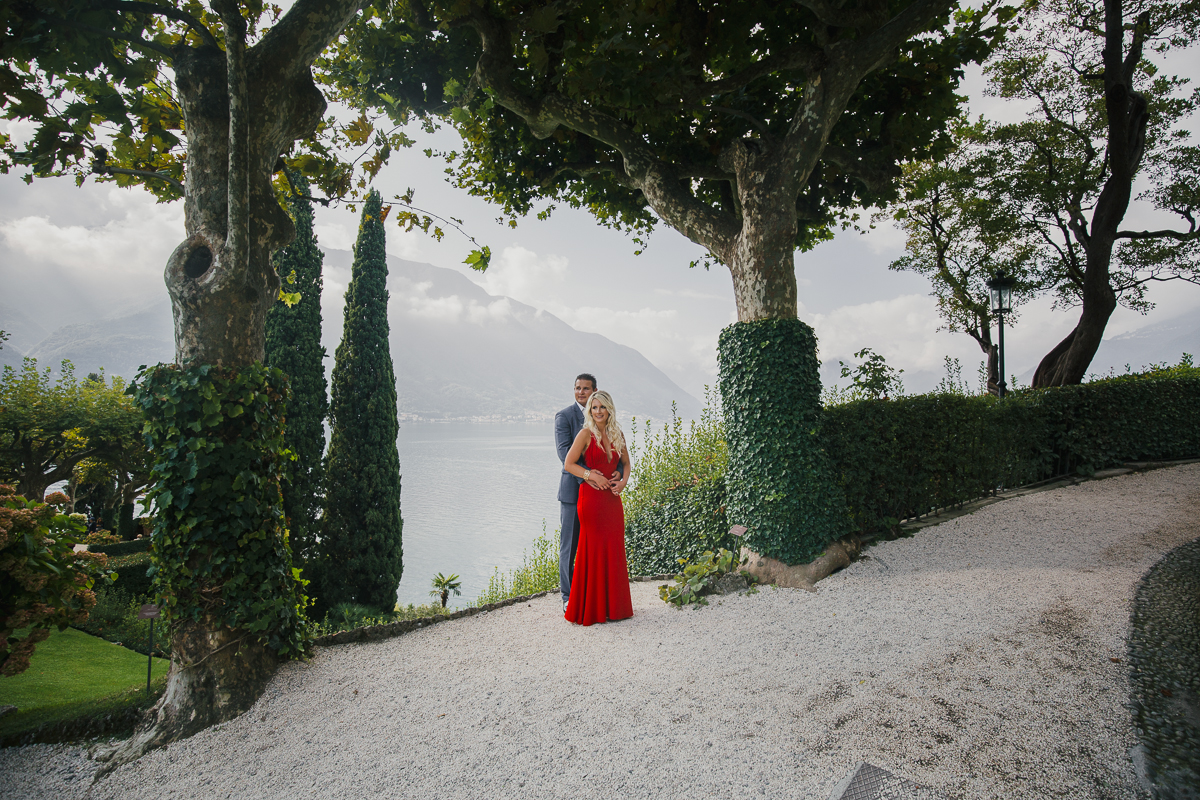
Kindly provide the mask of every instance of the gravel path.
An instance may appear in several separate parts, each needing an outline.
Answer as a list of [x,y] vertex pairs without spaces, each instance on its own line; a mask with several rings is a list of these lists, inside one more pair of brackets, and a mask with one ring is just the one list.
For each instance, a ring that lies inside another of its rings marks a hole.
[[[867,551],[869,557],[820,583],[818,593],[767,588],[754,595],[728,597],[699,610],[674,611],[657,599],[657,584],[633,583],[635,615],[631,620],[584,629],[565,623],[557,595],[447,623],[383,642],[321,649],[310,662],[286,665],[248,714],[129,764],[91,788],[92,798],[466,798],[813,798],[820,800],[861,759],[956,798],[1143,798],[1129,753],[1135,744],[1125,639],[1137,580],[1166,552],[1200,535],[1200,463],[1097,481],[1008,500]],[[83,797],[94,767],[79,747],[35,746],[0,751],[0,797],[61,799]]]

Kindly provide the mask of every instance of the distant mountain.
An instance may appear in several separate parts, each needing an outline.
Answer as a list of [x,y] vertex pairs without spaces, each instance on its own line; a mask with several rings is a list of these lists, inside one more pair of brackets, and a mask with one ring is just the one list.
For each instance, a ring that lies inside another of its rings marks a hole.
[[1185,352],[1200,360],[1200,321],[1192,312],[1178,317],[1150,324],[1133,331],[1103,340],[1089,369],[1089,373],[1104,374],[1111,369],[1119,374],[1125,372],[1127,363],[1135,373],[1152,364],[1177,364]]
[[[1111,373],[1124,374],[1128,365],[1130,371],[1138,372],[1153,364],[1178,364],[1184,352],[1190,354],[1200,362],[1200,321],[1192,312],[1176,317],[1152,323],[1132,331],[1102,340],[1099,348],[1088,369],[1088,375],[1102,376]],[[1037,365],[1017,377],[1019,384],[1026,385],[1030,383]]]
[[71,361],[79,377],[103,368],[108,375],[118,375],[131,380],[142,365],[174,360],[173,322],[169,303],[162,303],[122,316],[68,325],[58,329],[32,347],[26,354],[37,359],[41,366],[56,366],[64,359]]
[[[580,372],[594,372],[601,387],[612,392],[620,415],[667,419],[673,400],[684,418],[698,415],[701,405],[638,352],[598,334],[580,332],[556,317],[505,297],[491,295],[457,271],[389,257],[391,347],[396,373],[399,412],[407,419],[546,417],[570,402],[573,377]],[[139,365],[173,359],[173,326],[169,304],[157,303],[134,313],[60,327],[27,349],[27,353],[49,367],[70,358],[80,376],[104,366],[108,374],[132,378]],[[330,249],[326,251],[323,340],[328,352],[326,367],[330,370],[342,329],[343,291],[349,281],[352,253]]]

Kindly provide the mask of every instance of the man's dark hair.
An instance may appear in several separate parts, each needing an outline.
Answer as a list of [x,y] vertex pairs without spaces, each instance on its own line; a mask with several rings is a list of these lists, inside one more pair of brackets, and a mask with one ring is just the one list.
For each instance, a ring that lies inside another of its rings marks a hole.
[[586,373],[582,373],[576,376],[575,381],[583,380],[587,380],[591,382],[593,390],[598,389],[598,385],[596,379],[593,374]]

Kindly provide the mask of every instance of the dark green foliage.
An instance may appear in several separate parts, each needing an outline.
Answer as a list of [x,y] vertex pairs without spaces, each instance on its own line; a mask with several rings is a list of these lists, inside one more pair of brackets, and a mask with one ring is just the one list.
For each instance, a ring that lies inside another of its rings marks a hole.
[[150,549],[151,539],[143,536],[143,538],[111,544],[94,544],[88,546],[88,551],[106,554],[110,556],[123,556],[138,553],[148,553]]
[[116,533],[124,540],[130,540],[136,535],[136,529],[134,521],[134,510],[135,503],[122,503],[119,508]]
[[[101,588],[97,592],[97,602],[86,620],[73,627],[145,655],[150,655],[150,619],[138,619],[139,608],[149,601],[146,597],[128,593],[118,586]],[[154,656],[169,658],[171,653],[171,640],[165,626],[156,622],[154,628]]]
[[758,553],[791,564],[807,563],[822,553],[826,544],[848,531],[845,506],[830,469],[821,438],[820,385],[815,337],[810,327],[796,319],[736,323],[722,330],[719,341],[720,391],[729,451],[729,465],[726,482],[728,522],[748,527],[745,544]]
[[148,550],[130,554],[109,554],[108,567],[118,575],[112,586],[132,597],[140,598],[143,603],[153,602],[154,594],[153,578],[151,572],[153,564],[151,556]]
[[[282,491],[294,562],[312,579],[317,565],[316,543],[322,498],[322,462],[325,446],[324,420],[328,412],[327,385],[323,362],[326,352],[321,343],[322,254],[313,231],[312,203],[304,197],[289,197],[291,213],[296,225],[296,240],[275,254],[275,268],[283,283],[283,291],[300,295],[299,301],[290,307],[282,302],[274,304],[268,314],[266,328],[265,363],[287,374],[290,384],[289,410],[283,441],[296,458],[289,465]],[[308,181],[296,173],[292,178],[295,190],[305,196],[308,192]]]
[[[634,141],[649,156],[683,174],[706,176],[682,184],[697,207],[739,219],[743,211],[719,159],[733,143],[748,139],[781,141],[802,111],[805,88],[836,53],[840,58],[879,24],[913,3],[891,3],[873,25],[863,18],[834,28],[801,4],[759,0],[724,0],[699,4],[582,2],[563,5],[496,4],[471,5],[441,1],[365,8],[321,67],[353,106],[385,112],[399,121],[412,114],[451,123],[463,137],[462,147],[444,155],[456,184],[519,217],[545,202],[568,205],[588,211],[603,225],[637,231],[649,230],[663,215],[652,213],[644,193],[630,183],[619,150]],[[955,92],[965,63],[984,58],[996,33],[989,11],[959,11],[951,25],[950,4],[924,27],[930,33],[900,44],[898,58],[864,78],[829,134],[830,150],[841,154],[822,162],[794,200],[798,225],[795,245],[805,250],[832,236],[832,225],[851,208],[884,201],[895,194],[891,181],[861,180],[861,173],[846,167],[846,153],[867,154],[874,168],[942,151],[949,142],[944,129],[959,105]],[[578,122],[562,122],[552,136],[534,132],[513,109],[516,95],[534,108],[541,102],[577,103],[586,110]],[[481,31],[498,36],[488,59],[481,58]],[[780,69],[793,52],[823,53]],[[503,71],[507,92],[495,92],[493,74]]]
[[626,522],[626,551],[630,575],[654,575],[674,572],[679,569],[678,559],[697,560],[707,551],[724,548],[736,550],[740,548],[739,540],[728,533],[729,527],[725,509],[725,475],[723,469],[720,474],[666,488],[636,516],[628,516]]
[[861,400],[826,408],[823,439],[843,490],[855,529],[862,533],[893,529],[900,521],[991,494],[999,486],[1013,487],[1038,481],[1052,471],[1052,450],[1045,421],[1032,405],[1011,396],[1004,403],[991,396],[966,396],[951,394],[930,394],[889,400]]
[[740,542],[729,534],[725,511],[725,474],[729,457],[716,397],[711,392],[700,420],[685,428],[677,415],[659,431],[644,430],[644,441],[638,441],[637,419],[633,421],[628,439],[633,466],[631,483],[622,494],[626,520],[626,552],[631,575],[645,575],[672,573],[678,570],[678,559],[698,560],[704,552],[740,548]]
[[153,543],[154,591],[165,618],[172,623],[187,620],[248,631],[281,657],[299,657],[308,649],[303,582],[292,565],[283,515],[279,476],[286,458],[283,437],[286,379],[279,370],[255,364],[236,370],[206,364],[185,368],[162,364],[143,371],[132,390],[146,420],[145,433],[155,459],[154,486],[148,496],[158,507]]
[[[867,536],[895,530],[899,522],[990,495],[999,488],[1012,488],[1065,474],[1090,472],[1130,461],[1174,460],[1200,457],[1200,372],[1186,357],[1179,366],[1094,381],[1087,384],[1013,393],[1005,399],[945,392],[888,400],[858,400],[825,408],[821,439],[850,513],[851,530]],[[696,561],[695,552],[711,548],[712,536],[732,523],[716,500],[716,487],[727,478],[724,462],[709,470],[707,448],[679,449],[670,455],[676,472],[703,474],[696,483],[659,483],[641,495],[627,492],[627,545],[632,573],[672,571],[678,557]]]
[[1027,402],[1038,405],[1051,430],[1053,451],[1063,471],[1076,471],[1084,474],[1128,461],[1165,460],[1200,457],[1200,368],[1193,367],[1190,358],[1186,356],[1177,367],[1156,367],[1143,374],[1120,376],[1081,385],[1062,387],[1056,391],[1030,392]]
[[385,239],[379,193],[373,191],[365,204],[356,246],[351,281],[347,289],[343,336],[335,357],[330,414],[330,445],[326,463],[326,494],[321,546],[323,562],[320,602],[325,609],[347,601],[390,611],[396,605],[396,591],[402,575],[401,483],[396,442],[398,434],[396,390],[388,336]]

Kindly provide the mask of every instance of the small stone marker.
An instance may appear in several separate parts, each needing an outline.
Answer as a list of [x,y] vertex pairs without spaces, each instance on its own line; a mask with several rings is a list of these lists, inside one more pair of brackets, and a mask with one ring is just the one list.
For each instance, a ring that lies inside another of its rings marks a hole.
[[865,762],[860,763],[836,786],[828,800],[942,800],[941,795],[926,787],[922,787],[912,781],[895,775],[881,768]]
[[151,619],[151,620],[160,618],[160,614],[159,607],[155,604],[143,604],[140,608],[137,617],[139,619]]
[[741,525],[735,525],[730,528],[729,534],[739,537],[743,537],[748,531],[748,527]]

